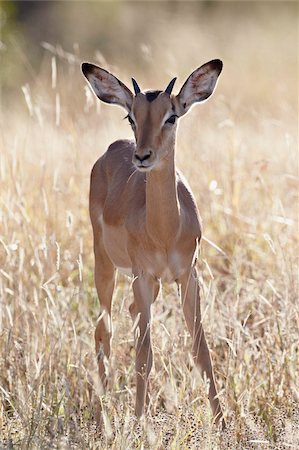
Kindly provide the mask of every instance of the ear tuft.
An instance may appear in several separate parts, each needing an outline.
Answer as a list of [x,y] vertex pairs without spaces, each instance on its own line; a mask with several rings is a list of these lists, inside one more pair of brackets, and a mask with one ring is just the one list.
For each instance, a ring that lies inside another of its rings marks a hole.
[[212,70],[214,70],[218,72],[218,76],[220,74],[223,68],[223,62],[219,59],[214,59],[216,60],[212,60],[209,62],[209,66],[210,64]]
[[93,72],[93,65],[89,63],[85,62],[84,61],[81,65],[81,69],[83,74],[87,77],[87,75]]

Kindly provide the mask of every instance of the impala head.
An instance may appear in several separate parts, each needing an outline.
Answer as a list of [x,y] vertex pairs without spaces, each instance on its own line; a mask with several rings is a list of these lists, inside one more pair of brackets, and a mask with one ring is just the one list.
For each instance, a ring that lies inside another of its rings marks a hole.
[[142,92],[136,81],[132,78],[134,93],[111,73],[95,65],[87,63],[82,63],[82,71],[98,98],[107,103],[116,104],[124,108],[127,112],[127,117],[135,134],[136,148],[133,158],[133,162],[139,171],[149,171],[154,168],[160,168],[174,150],[177,120],[186,113],[194,103],[201,102],[210,97],[213,92],[222,69],[222,61],[215,59],[203,65],[191,73],[183,85],[178,95],[173,95],[172,91],[176,78],[169,83],[165,90],[148,91]]

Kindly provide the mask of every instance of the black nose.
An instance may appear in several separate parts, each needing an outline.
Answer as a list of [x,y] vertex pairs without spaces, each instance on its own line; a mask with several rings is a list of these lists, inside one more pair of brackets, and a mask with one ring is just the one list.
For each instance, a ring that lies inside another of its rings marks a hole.
[[150,150],[149,152],[142,156],[139,156],[136,152],[135,155],[136,159],[140,161],[141,163],[150,158],[150,157],[152,153]]

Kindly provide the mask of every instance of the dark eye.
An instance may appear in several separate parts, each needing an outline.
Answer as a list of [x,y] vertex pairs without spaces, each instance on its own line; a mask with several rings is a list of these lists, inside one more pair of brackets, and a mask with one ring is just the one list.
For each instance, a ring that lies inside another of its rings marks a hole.
[[174,124],[176,120],[176,118],[179,116],[175,115],[173,115],[167,119],[165,123],[167,123]]
[[135,123],[132,118],[128,115],[127,117],[129,122],[131,126],[135,126]]

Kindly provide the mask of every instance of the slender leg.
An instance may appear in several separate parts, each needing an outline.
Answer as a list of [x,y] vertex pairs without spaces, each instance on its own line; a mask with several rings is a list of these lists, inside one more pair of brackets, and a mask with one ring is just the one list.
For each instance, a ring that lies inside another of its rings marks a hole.
[[[137,309],[135,301],[134,301],[130,304],[129,308],[129,311],[133,322],[134,322],[137,316]],[[159,293],[160,289],[160,283],[158,282],[154,284],[154,294],[153,298],[152,303],[154,303]]]
[[94,230],[94,243],[95,265],[95,269],[94,274],[96,287],[101,308],[100,314],[100,318],[96,327],[95,334],[95,346],[98,363],[99,374],[104,390],[107,383],[107,379],[105,371],[104,358],[109,358],[110,354],[111,329],[112,325],[111,320],[111,306],[115,280],[115,269],[108,256],[103,245],[101,234],[99,229]]
[[150,330],[151,306],[159,291],[159,283],[151,277],[145,275],[141,275],[136,277],[133,284],[134,301],[130,306],[130,312],[133,320],[135,321],[139,315],[136,331],[136,362],[135,366],[136,372],[136,397],[135,412],[137,417],[141,417],[144,412],[145,403],[148,403],[148,398],[147,391],[149,374],[152,367],[152,354]]
[[224,428],[225,425],[221,408],[216,389],[212,364],[209,349],[207,345],[203,328],[201,321],[200,300],[199,286],[198,281],[196,268],[192,268],[190,272],[185,274],[180,281],[181,285],[181,290],[183,309],[186,322],[193,341],[192,348],[192,352],[195,363],[199,367],[201,374],[206,376],[209,381],[209,391],[208,395],[214,417],[216,423],[221,423]]

